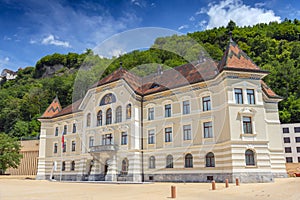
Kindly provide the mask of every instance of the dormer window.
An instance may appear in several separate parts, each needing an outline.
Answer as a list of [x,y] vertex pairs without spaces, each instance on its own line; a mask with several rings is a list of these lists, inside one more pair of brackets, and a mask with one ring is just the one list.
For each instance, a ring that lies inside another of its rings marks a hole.
[[155,83],[153,83],[150,87],[150,89],[156,88],[160,87],[159,84]]

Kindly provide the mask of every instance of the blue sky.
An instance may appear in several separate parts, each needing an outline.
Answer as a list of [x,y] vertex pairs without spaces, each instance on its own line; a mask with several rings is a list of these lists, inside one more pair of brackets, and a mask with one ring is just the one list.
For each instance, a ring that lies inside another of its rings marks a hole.
[[[218,0],[214,1],[204,0],[122,0],[101,0],[95,1],[83,0],[53,0],[49,1],[43,0],[0,0],[0,72],[5,68],[16,70],[20,67],[33,66],[42,57],[56,52],[61,53],[66,53],[71,52],[82,53],[88,48],[93,49],[104,41],[116,34],[133,29],[144,27],[155,27],[170,30],[156,35],[160,36],[178,32],[183,33],[198,31],[226,25],[230,19],[236,22],[238,26],[251,25],[261,22],[282,21],[286,18],[293,19],[295,18],[300,19],[300,5],[298,0],[269,0],[265,1],[241,0]],[[110,55],[116,55],[126,52],[126,50],[112,51]],[[151,44],[153,37],[143,47]]]

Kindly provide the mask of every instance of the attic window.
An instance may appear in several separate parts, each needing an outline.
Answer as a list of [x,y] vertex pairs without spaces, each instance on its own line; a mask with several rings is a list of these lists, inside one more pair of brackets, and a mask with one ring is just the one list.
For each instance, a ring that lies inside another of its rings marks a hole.
[[159,84],[155,83],[153,83],[150,88],[151,89],[160,87],[159,86]]

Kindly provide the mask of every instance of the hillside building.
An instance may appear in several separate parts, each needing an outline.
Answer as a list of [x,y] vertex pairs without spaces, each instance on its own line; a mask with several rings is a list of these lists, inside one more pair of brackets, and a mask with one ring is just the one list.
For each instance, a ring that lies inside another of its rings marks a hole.
[[8,80],[12,80],[16,78],[17,76],[17,72],[12,71],[7,69],[4,69],[1,74],[0,77],[0,82],[5,79]]
[[188,64],[164,71],[160,69],[154,74],[144,77],[139,77],[124,69],[120,68],[101,80],[86,92],[85,97],[62,109],[56,97],[40,119],[41,125],[40,144],[37,179],[75,180],[128,181],[140,182],[145,181],[153,181],[204,182],[213,180],[220,181],[227,179],[232,182],[235,178],[239,178],[241,182],[268,182],[277,177],[286,177],[285,162],[277,104],[281,100],[262,80],[268,73],[257,66],[234,42],[230,41],[222,59],[217,65],[207,59],[196,64]]

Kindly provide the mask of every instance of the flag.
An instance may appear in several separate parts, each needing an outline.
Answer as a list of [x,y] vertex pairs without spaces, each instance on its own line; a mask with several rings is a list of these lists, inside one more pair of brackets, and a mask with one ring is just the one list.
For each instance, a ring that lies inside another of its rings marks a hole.
[[62,148],[64,148],[64,135],[62,135]]

